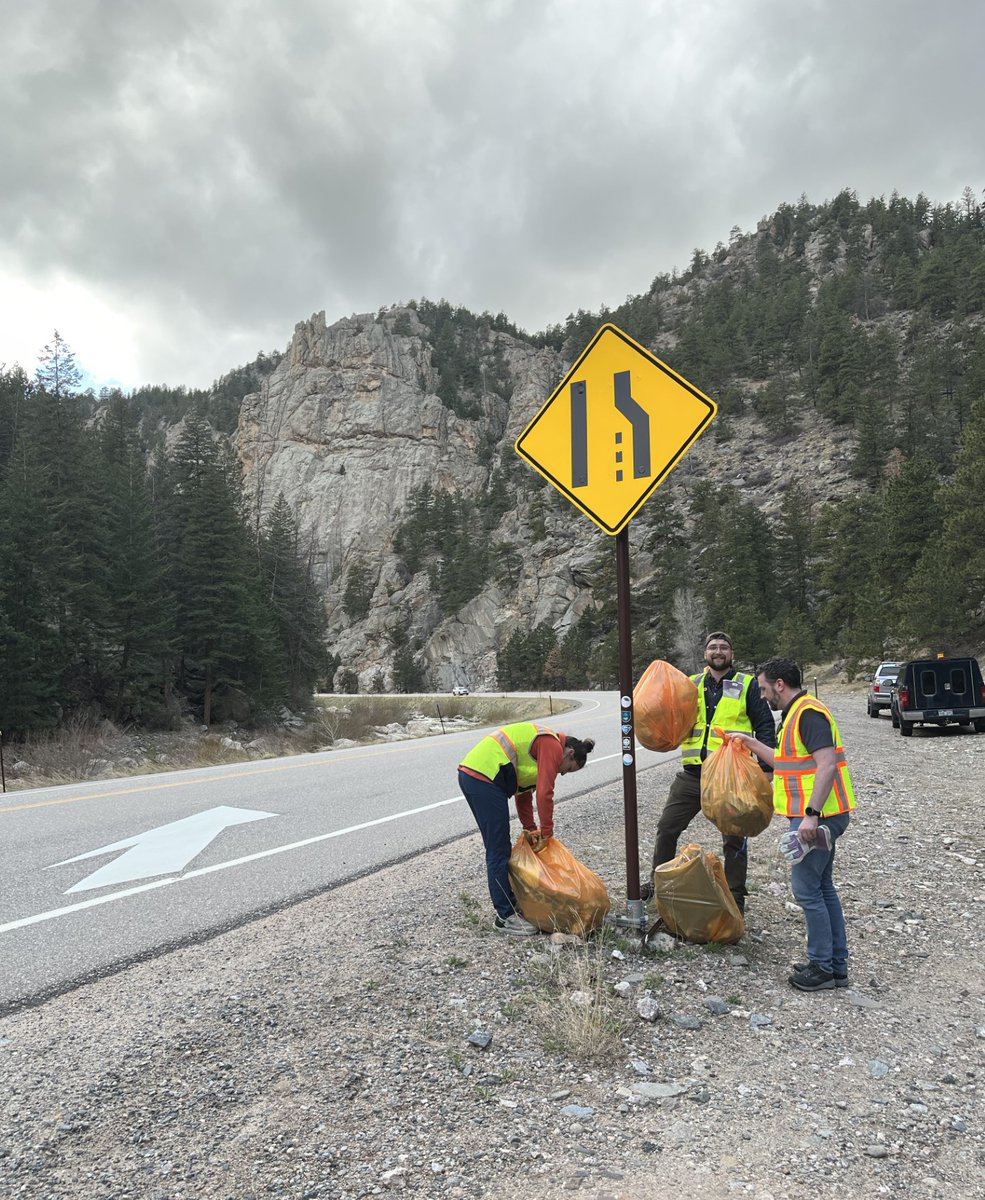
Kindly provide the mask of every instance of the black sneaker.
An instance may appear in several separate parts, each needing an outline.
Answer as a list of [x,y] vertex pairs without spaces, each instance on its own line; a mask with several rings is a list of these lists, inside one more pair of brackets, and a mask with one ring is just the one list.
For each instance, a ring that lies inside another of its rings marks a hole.
[[[849,986],[847,974],[833,973],[834,988],[846,988]],[[807,963],[793,963],[792,968],[794,973],[801,974],[807,971],[811,964]]]
[[807,964],[804,970],[795,972],[789,976],[788,982],[798,990],[804,991],[833,990],[836,985],[832,974],[821,970],[817,965],[812,962]]

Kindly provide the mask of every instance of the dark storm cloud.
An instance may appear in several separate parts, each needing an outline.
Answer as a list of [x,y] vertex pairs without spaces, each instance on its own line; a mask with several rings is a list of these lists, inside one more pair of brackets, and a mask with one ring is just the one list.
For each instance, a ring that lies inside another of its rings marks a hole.
[[329,0],[121,3],[116,0],[2,3],[10,69],[0,80],[0,143],[6,184],[0,193],[0,272],[38,287],[57,278],[76,282],[132,324],[141,377],[200,384],[262,349],[285,345],[295,322],[324,307],[329,319],[422,295],[500,311],[530,329],[646,288],[655,274],[685,265],[694,246],[706,249],[803,192],[817,202],[848,186],[860,195],[925,192],[935,200],[956,199],[965,183],[982,190],[985,174],[978,124],[978,56],[985,25],[978,3],[949,3],[931,11],[913,2],[668,2],[394,0],[357,4]]

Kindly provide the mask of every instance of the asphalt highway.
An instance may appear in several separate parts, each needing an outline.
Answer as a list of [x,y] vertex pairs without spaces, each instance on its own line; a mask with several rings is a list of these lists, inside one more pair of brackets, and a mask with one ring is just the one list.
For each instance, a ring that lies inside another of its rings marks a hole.
[[[457,788],[457,764],[485,731],[473,731],[271,760],[9,793],[0,800],[0,1014],[36,1002],[176,947],[201,939],[475,831],[471,815]],[[618,694],[590,692],[567,696],[578,708],[542,722],[597,743],[584,771],[558,779],[556,832],[563,838],[563,799],[623,778]],[[671,757],[637,749],[637,771]],[[625,825],[621,806],[611,819]]]

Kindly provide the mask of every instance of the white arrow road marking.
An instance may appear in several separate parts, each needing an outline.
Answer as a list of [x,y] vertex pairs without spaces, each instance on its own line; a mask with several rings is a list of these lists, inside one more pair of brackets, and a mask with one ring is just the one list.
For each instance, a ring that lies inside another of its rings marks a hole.
[[178,872],[207,847],[225,828],[275,816],[267,812],[220,806],[182,819],[52,865],[57,867],[122,850],[126,852],[68,889],[67,894]]

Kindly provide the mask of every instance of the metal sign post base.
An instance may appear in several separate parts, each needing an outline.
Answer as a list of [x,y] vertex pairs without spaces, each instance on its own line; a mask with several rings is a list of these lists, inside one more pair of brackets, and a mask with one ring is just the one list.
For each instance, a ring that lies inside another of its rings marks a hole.
[[633,929],[645,934],[650,922],[645,911],[644,903],[641,899],[631,900],[627,900],[627,906],[625,914],[608,914],[606,922],[621,929]]

